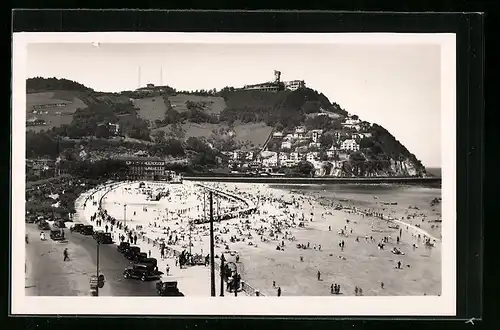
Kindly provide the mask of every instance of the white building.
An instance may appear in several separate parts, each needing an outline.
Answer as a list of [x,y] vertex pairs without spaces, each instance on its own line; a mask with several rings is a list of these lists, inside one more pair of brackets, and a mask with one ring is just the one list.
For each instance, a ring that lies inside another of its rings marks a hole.
[[327,151],[327,156],[330,158],[335,157],[333,156],[341,150],[334,145],[332,145]]
[[319,153],[317,152],[309,152],[308,154],[307,152],[306,160],[310,162],[312,162],[316,160],[317,160],[317,159],[319,155]]
[[278,157],[280,162],[283,162],[289,159],[289,154],[285,153],[280,153]]
[[285,88],[292,91],[296,90],[300,88],[304,88],[305,86],[305,81],[303,80],[293,80],[291,81],[286,81],[284,82]]
[[283,133],[281,132],[274,132],[273,135],[273,137],[279,137],[279,138],[283,137]]
[[319,140],[323,132],[322,130],[313,130],[312,129],[311,134],[312,141],[316,143],[320,141]]
[[312,147],[317,148],[321,147],[321,144],[318,142],[311,142],[309,145],[309,147]]
[[284,149],[291,149],[292,145],[290,141],[283,141],[281,144],[281,148]]
[[278,164],[278,156],[279,155],[275,154],[271,156],[263,159],[262,161],[262,165],[265,167],[270,167],[272,168],[277,166]]
[[293,152],[291,153],[290,154],[290,159],[293,160],[297,161],[301,158],[299,158],[299,153],[297,152]]
[[304,126],[299,126],[295,128],[295,133],[299,134],[303,134],[306,133],[307,130],[306,129]]
[[355,140],[351,139],[346,139],[348,140],[343,141],[340,148],[341,150],[352,151],[358,151],[359,149],[359,145]]

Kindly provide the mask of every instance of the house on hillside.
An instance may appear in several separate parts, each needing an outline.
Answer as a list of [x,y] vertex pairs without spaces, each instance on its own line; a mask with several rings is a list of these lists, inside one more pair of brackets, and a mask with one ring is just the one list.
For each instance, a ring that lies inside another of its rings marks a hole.
[[318,130],[314,130],[310,131],[312,141],[315,143],[319,142],[319,138],[320,140],[322,133],[323,135],[323,130],[319,129]]
[[327,157],[332,158],[340,151],[340,148],[335,144],[333,144],[327,151]]
[[353,139],[348,139],[344,141],[343,141],[340,147],[341,150],[350,151],[358,151],[359,149],[360,148],[358,143]]
[[295,129],[295,133],[298,134],[304,134],[308,131],[307,130],[305,126],[297,126]]
[[273,135],[273,137],[280,138],[284,137],[283,136],[283,132],[281,132],[277,131],[279,132],[274,132]]
[[349,118],[340,124],[343,126],[341,127],[354,129],[359,131],[361,128],[360,121],[359,119],[355,119]]
[[288,160],[289,160],[289,154],[284,152],[281,153],[280,152],[278,158],[280,163],[282,163]]
[[309,152],[308,154],[307,152],[306,159],[307,161],[312,162],[318,160],[319,156],[319,153],[317,152]]
[[279,154],[275,153],[272,155],[262,159],[262,166],[264,167],[273,168],[278,166],[278,155]]
[[309,144],[309,148],[319,148],[321,147],[321,143],[317,142],[312,142],[310,143]]
[[290,141],[283,141],[281,144],[281,149],[291,149],[292,145]]

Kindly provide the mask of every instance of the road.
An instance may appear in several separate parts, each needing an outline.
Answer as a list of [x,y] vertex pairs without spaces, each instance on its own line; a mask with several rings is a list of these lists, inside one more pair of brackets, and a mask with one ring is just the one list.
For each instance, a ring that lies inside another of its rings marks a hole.
[[[26,230],[30,239],[30,243],[26,245],[26,274],[25,289],[28,296],[89,296],[89,276],[96,273],[96,244],[92,237],[78,234],[71,234],[69,230],[65,229],[67,242],[54,242],[47,236],[47,240],[42,242],[39,238],[39,231],[35,224],[26,224]],[[99,290],[101,296],[156,296],[155,285],[156,281],[144,282],[137,280],[123,278],[123,270],[130,263],[117,250],[116,245],[100,245],[100,269],[106,278],[105,287]],[[63,261],[63,252],[67,247],[69,254],[70,261]]]
[[[120,253],[119,253],[115,244],[106,244],[99,247],[100,255],[99,259],[100,267],[100,271],[105,275],[106,281],[106,285],[111,285],[112,296],[157,296],[155,285],[156,281],[149,281],[143,282],[139,280],[123,278],[123,271],[131,263]],[[90,236],[85,236],[77,233],[73,234],[68,233],[68,239],[88,251],[92,259],[93,264],[96,264],[97,251],[97,246],[95,240]]]

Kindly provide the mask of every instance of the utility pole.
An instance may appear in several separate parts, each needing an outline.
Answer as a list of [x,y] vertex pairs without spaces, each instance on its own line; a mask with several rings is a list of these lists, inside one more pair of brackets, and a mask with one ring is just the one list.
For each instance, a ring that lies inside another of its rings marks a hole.
[[191,252],[192,236],[192,220],[189,220],[189,255],[190,254],[191,255],[192,250]]
[[[99,279],[99,259],[100,251],[99,249],[100,245],[98,240],[97,242],[97,249],[96,266],[97,266],[96,273],[97,278]],[[96,290],[96,296],[99,296],[99,285],[97,285]]]
[[205,198],[206,194],[206,188],[203,193],[203,221],[205,224],[206,220],[206,196]]
[[124,204],[124,226],[126,226],[126,220],[127,222],[126,217],[126,210],[127,204]]
[[215,264],[214,249],[214,237],[213,216],[213,192],[211,191],[209,192],[210,214],[210,252],[211,282],[211,296],[214,297],[216,296],[215,281]]
[[224,295],[224,280],[225,266],[224,268],[225,262],[225,258],[223,253],[221,254],[220,263],[221,261],[220,270],[220,296],[223,297]]

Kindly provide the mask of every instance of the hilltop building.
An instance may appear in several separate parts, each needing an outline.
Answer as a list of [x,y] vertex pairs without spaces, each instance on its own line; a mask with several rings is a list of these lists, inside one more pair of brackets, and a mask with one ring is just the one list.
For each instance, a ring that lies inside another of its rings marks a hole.
[[301,88],[305,88],[305,81],[303,80],[294,80],[290,81],[286,81],[284,82],[285,88],[289,90],[294,91]]
[[245,85],[242,90],[252,91],[251,90],[255,91],[276,92],[278,91],[283,87],[288,90],[294,91],[301,88],[305,88],[305,80],[294,80],[281,82],[281,72],[274,70],[274,81],[270,81],[262,83],[249,85]]

